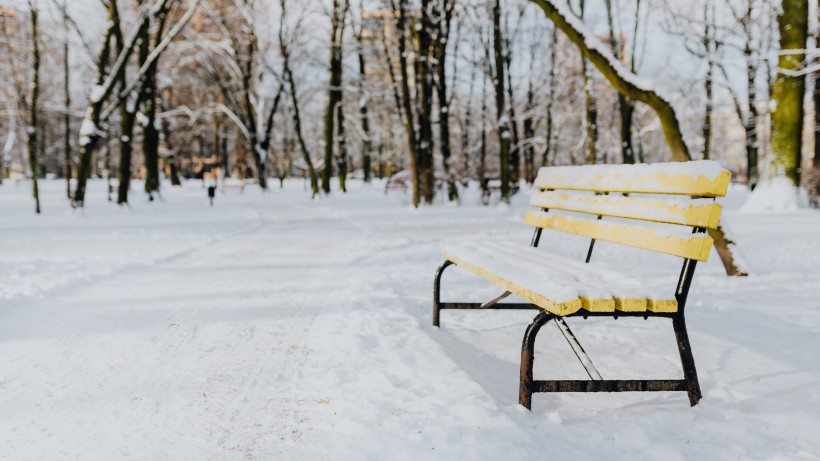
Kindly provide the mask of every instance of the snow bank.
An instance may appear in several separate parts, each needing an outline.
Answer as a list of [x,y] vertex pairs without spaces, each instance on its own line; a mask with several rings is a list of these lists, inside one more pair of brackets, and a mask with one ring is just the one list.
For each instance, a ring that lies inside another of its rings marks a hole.
[[808,207],[808,199],[804,189],[796,187],[789,178],[781,177],[777,177],[772,179],[760,182],[743,206],[740,211],[746,213],[775,212],[786,212]]

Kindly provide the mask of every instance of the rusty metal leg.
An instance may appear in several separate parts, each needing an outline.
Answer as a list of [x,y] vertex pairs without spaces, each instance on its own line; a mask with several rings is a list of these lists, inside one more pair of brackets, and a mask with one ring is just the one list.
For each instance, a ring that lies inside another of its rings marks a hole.
[[528,327],[526,331],[523,339],[521,355],[520,376],[519,404],[530,410],[531,406],[533,390],[533,376],[534,354],[535,339],[541,327],[549,321],[555,318],[555,315],[544,311],[537,316]]
[[698,380],[695,364],[688,337],[684,318],[682,315],[673,318],[673,327],[677,340],[684,375],[687,385],[687,390],[691,406],[695,406],[698,403],[702,396]]
[[434,284],[434,295],[433,318],[433,326],[438,327],[440,326],[440,308],[441,302],[440,298],[441,284],[441,279],[443,271],[449,266],[453,264],[451,261],[447,260],[439,267],[436,273]]

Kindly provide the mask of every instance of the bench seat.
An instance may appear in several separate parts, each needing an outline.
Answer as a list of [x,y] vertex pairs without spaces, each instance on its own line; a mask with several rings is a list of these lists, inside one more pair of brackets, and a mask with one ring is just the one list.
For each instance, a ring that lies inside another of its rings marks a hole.
[[678,302],[668,293],[645,287],[640,281],[600,265],[592,265],[536,248],[504,243],[469,242],[447,246],[443,254],[450,261],[552,313],[561,316],[572,314],[582,309],[592,312],[655,312],[672,313],[677,312]]

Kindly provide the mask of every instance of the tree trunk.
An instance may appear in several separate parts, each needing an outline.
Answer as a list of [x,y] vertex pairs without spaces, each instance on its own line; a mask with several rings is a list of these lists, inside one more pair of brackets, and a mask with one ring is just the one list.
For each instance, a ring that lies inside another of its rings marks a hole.
[[[586,133],[586,164],[596,164],[598,155],[597,150],[598,137],[597,116],[597,108],[593,85],[593,78],[586,59],[582,56],[582,66],[581,68],[584,93],[584,99],[585,113],[584,122]],[[585,13],[585,0],[580,0],[580,12],[579,19],[583,21]]]
[[[322,171],[322,189],[326,194],[330,194],[330,180],[333,168],[334,132],[334,120],[342,100],[342,45],[346,14],[349,4],[347,0],[333,0],[331,16],[331,38],[328,95],[328,101],[324,118],[324,167]],[[340,171],[340,183],[343,181]]]
[[463,170],[462,179],[462,183],[465,187],[469,184],[469,180],[471,176],[471,164],[470,129],[472,122],[472,111],[473,95],[476,76],[476,64],[473,62],[471,70],[469,88],[466,107],[462,124],[461,143],[462,166]]
[[[488,73],[482,73],[481,110],[481,138],[479,150],[479,163],[477,171],[477,178],[483,195],[484,194],[488,193],[486,174],[487,133],[487,119],[488,115],[487,92],[487,87]],[[489,69],[489,60],[487,60],[487,65]]]
[[421,194],[426,204],[432,204],[435,192],[435,186],[433,156],[432,116],[433,80],[431,61],[433,21],[429,0],[421,0],[421,27],[417,28],[418,34],[418,50],[416,67],[417,77],[416,82],[420,89],[418,101],[419,105],[418,118],[419,130],[418,154],[418,166],[421,183]]
[[452,154],[450,132],[449,128],[450,114],[448,88],[446,80],[447,47],[449,42],[449,38],[455,1],[439,0],[434,0],[435,10],[434,15],[439,18],[438,39],[433,47],[436,56],[437,86],[437,98],[439,106],[439,127],[440,147],[442,158],[442,165],[447,184],[448,200],[452,202],[458,200],[458,190],[456,186],[455,176],[452,171],[451,158]]
[[[108,3],[108,26],[97,63],[96,76],[94,90],[89,98],[89,102],[80,131],[79,154],[79,162],[77,174],[77,186],[72,197],[72,207],[82,207],[84,203],[87,181],[91,175],[93,167],[93,157],[94,151],[101,138],[100,124],[102,117],[103,104],[113,91],[116,82],[120,82],[130,56],[134,49],[134,43],[130,43],[119,55],[116,64],[108,69],[108,61],[111,49],[111,43],[114,38],[115,32],[120,28],[120,20],[116,2],[112,1]],[[149,23],[149,18],[146,17],[140,27],[146,27]]]
[[143,151],[146,174],[145,179],[145,192],[149,195],[149,200],[153,200],[153,194],[159,191],[160,187],[159,168],[159,132],[155,126],[156,120],[156,79],[155,74],[149,71],[145,83],[145,95],[144,114],[146,118],[145,126],[143,128]]
[[777,177],[785,177],[796,187],[800,187],[800,169],[802,156],[803,100],[805,89],[805,76],[791,74],[799,69],[806,55],[802,52],[789,50],[804,50],[807,42],[808,34],[808,0],[783,0],[781,13],[778,17],[780,36],[780,48],[781,52],[778,63],[778,73],[772,89],[772,98],[775,108],[772,114],[772,130],[771,139],[773,158],[773,174]]
[[713,99],[712,89],[713,83],[713,76],[714,62],[710,59],[707,65],[707,73],[704,85],[705,86],[706,100],[702,130],[703,138],[703,147],[702,158],[706,160],[710,159],[710,150],[712,125]]
[[706,98],[703,123],[702,127],[703,139],[703,147],[702,158],[706,160],[710,159],[710,151],[712,128],[713,96],[713,81],[715,62],[715,43],[713,35],[713,27],[711,21],[715,20],[713,11],[712,18],[709,17],[709,11],[710,3],[706,3],[704,7],[704,29],[703,44],[707,60],[707,65],[706,76],[704,82],[704,86]]
[[716,229],[709,229],[708,234],[713,238],[715,248],[725,268],[727,275],[732,276],[747,276],[748,274],[735,259],[732,250],[735,243],[727,238],[723,229],[719,224]]
[[[754,189],[759,179],[759,152],[757,130],[758,115],[756,103],[757,96],[756,79],[758,67],[760,61],[755,62],[753,51],[753,45],[754,35],[751,29],[751,24],[746,24],[744,54],[746,62],[747,91],[748,111],[744,119],[742,117],[745,133],[745,145],[747,157],[747,183],[750,188]],[[754,3],[754,0],[749,0],[747,6],[745,19],[751,23]]]
[[338,148],[338,152],[336,160],[340,188],[342,192],[346,192],[346,177],[348,169],[348,159],[346,144],[343,103],[341,100],[337,106],[335,120],[336,124]]
[[[168,169],[168,175],[172,186],[181,186],[181,181],[179,177],[179,170],[176,153],[167,158],[165,164]],[[170,124],[167,119],[162,119],[160,125],[164,138],[165,143],[169,151],[175,152],[171,143]],[[158,101],[161,110],[165,109],[163,101],[160,97]]]
[[[820,170],[820,72],[815,72],[814,79],[814,89],[813,96],[815,120],[814,133],[814,151],[813,166],[816,170]],[[820,49],[820,32],[819,30],[815,39],[815,48]],[[817,15],[820,16],[820,10]]]
[[[313,196],[318,195],[320,191],[316,173],[302,133],[301,120],[296,88],[292,73],[289,66],[287,57],[283,57],[283,74],[289,86],[293,108],[293,115],[294,127],[301,151],[308,170],[308,175],[310,180]],[[282,54],[286,56],[286,51]]]
[[32,191],[35,204],[35,213],[40,214],[41,210],[40,206],[38,181],[39,169],[37,152],[38,130],[39,95],[40,89],[40,57],[38,20],[39,10],[29,1],[32,31],[33,59],[32,63],[33,69],[31,88],[30,114],[29,125],[27,128],[27,146],[29,161],[29,165],[32,177]]
[[[71,105],[70,82],[70,70],[68,32],[68,16],[66,6],[66,0],[62,4],[65,39],[63,53],[63,66],[64,76],[63,80],[64,102],[64,112],[63,116],[64,130],[64,173],[66,181],[66,190],[67,198],[71,199],[72,158],[71,151],[71,124],[70,111]],[[0,175],[2,175],[2,168],[0,168]]]
[[553,132],[553,108],[557,90],[556,71],[557,67],[558,27],[553,26],[553,30],[551,43],[550,54],[549,89],[548,96],[548,100],[546,108],[546,125],[545,146],[542,155],[541,167],[548,166],[550,159],[550,155],[552,150]]
[[[139,89],[133,101],[129,98],[122,99],[119,106],[120,116],[120,158],[118,178],[118,192],[117,205],[127,204],[130,186],[134,128],[136,121],[136,116],[141,100],[143,90]],[[139,30],[139,43],[138,62],[142,65],[147,59],[149,51],[149,32],[147,24]],[[115,35],[118,55],[122,53],[124,48],[124,43],[121,31],[116,28]],[[127,85],[125,72],[120,75],[120,89],[124,91]]]
[[120,148],[120,159],[118,177],[118,193],[117,204],[123,204],[127,203],[131,176],[132,145],[133,131],[136,115],[136,113],[124,107],[121,111]]
[[515,107],[514,91],[511,78],[512,46],[508,38],[504,40],[504,57],[505,73],[507,81],[506,88],[509,103],[507,105],[509,113],[509,127],[511,136],[510,159],[510,170],[511,194],[517,193],[519,186],[521,163],[520,159],[521,155],[520,142],[517,118]]
[[525,117],[523,123],[523,134],[526,144],[524,148],[524,160],[525,180],[527,184],[532,184],[534,180],[534,147],[532,142],[534,137],[534,121],[532,113],[534,109],[534,92],[531,77],[528,83],[526,104],[525,107]]
[[587,152],[586,159],[586,164],[596,164],[598,155],[597,152],[598,134],[597,119],[597,109],[593,86],[593,79],[586,60],[582,60],[582,66],[583,80],[585,107],[585,125],[587,142],[586,147]]
[[300,112],[295,82],[289,65],[290,55],[290,51],[284,33],[285,28],[284,23],[286,15],[286,5],[285,0],[281,0],[282,13],[280,17],[279,33],[280,51],[283,62],[283,75],[290,91],[293,108],[293,120],[298,142],[303,155],[311,185],[313,198],[319,194],[319,185],[314,167],[302,133]]
[[420,178],[417,140],[411,101],[407,63],[407,0],[398,0],[398,19],[397,23],[399,52],[399,62],[401,81],[401,97],[404,116],[404,124],[405,130],[408,140],[408,145],[411,173],[413,183],[412,200],[414,207],[418,207],[421,198],[420,187]]
[[361,30],[356,36],[359,47],[358,54],[358,59],[360,79],[359,87],[360,93],[359,112],[362,128],[362,165],[365,183],[371,183],[371,178],[372,160],[371,158],[372,144],[368,111],[368,96],[366,92],[366,62],[363,48]]
[[[632,121],[634,110],[634,103],[623,94],[619,92],[617,106],[620,119],[620,130],[621,154],[622,162],[626,164],[631,164],[635,163],[635,156],[632,137]],[[605,0],[609,30],[610,45],[613,55],[618,59],[622,58],[616,37],[614,27],[611,0]],[[633,33],[632,52],[629,57],[629,65],[632,73],[635,73],[635,53],[636,47],[638,26],[640,21],[640,0],[636,0],[635,23]]]
[[267,154],[262,143],[264,142],[264,134],[260,134],[259,124],[262,123],[257,117],[255,110],[251,100],[252,83],[254,56],[258,50],[256,48],[256,38],[255,33],[252,29],[246,47],[246,55],[242,69],[243,96],[248,128],[250,132],[250,143],[254,161],[257,179],[261,189],[267,190],[267,174],[265,161]]
[[[153,201],[153,194],[160,190],[159,167],[159,132],[156,126],[157,86],[156,77],[159,59],[156,59],[150,66],[146,73],[143,85],[144,93],[144,113],[146,120],[143,130],[143,146],[144,164],[146,172],[145,181],[145,192],[149,195],[149,200]],[[167,16],[167,7],[157,13],[158,23],[152,46],[155,50],[162,39]]]
[[217,147],[223,168],[223,179],[227,178],[231,176],[229,152],[228,151],[228,128],[226,124],[222,124],[218,130],[219,143],[218,143]]
[[504,73],[505,69],[503,43],[501,28],[501,13],[500,0],[495,0],[492,9],[493,31],[493,44],[495,71],[493,76],[495,93],[496,114],[497,118],[496,123],[500,146],[500,168],[501,190],[501,201],[509,203],[511,196],[511,168],[510,164],[511,136],[509,129],[509,120],[506,109],[505,92],[505,78]]

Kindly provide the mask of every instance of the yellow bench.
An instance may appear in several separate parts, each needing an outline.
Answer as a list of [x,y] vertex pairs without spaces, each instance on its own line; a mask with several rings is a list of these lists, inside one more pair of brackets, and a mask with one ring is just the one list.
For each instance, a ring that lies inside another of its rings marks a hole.
[[[529,247],[496,242],[461,243],[447,247],[444,252],[446,260],[435,275],[433,325],[440,326],[440,311],[447,309],[536,309],[541,311],[526,330],[522,347],[519,403],[529,409],[534,392],[686,391],[693,406],[700,400],[701,394],[684,319],[684,310],[697,262],[707,261],[714,242],[705,231],[717,227],[722,208],[714,199],[726,194],[732,175],[713,160],[679,163],[547,167],[540,170],[534,185],[538,189],[529,202],[535,209],[527,212],[523,222],[536,228]],[[563,318],[574,317],[652,317],[671,319],[680,354],[684,378],[659,380],[603,380]],[[683,258],[683,265],[674,290],[660,292],[618,270],[589,264],[594,246],[598,240],[631,246]],[[591,380],[533,380],[534,340],[541,327],[551,320],[555,321],[589,374]],[[457,265],[504,289],[504,294],[488,302],[440,302],[442,272],[451,265]],[[537,248],[544,228],[591,238],[585,262],[550,253]],[[511,293],[521,297],[526,303],[501,303]],[[687,227],[692,233],[682,233]]]

